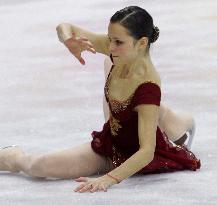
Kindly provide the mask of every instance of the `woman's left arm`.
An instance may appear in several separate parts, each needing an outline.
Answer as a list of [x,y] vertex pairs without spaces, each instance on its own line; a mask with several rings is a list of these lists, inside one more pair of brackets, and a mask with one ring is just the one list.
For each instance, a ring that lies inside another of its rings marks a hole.
[[[77,179],[78,182],[87,182],[77,188],[76,191],[83,192],[90,190],[94,191],[101,190],[107,190],[108,187],[117,183],[115,178],[121,181],[131,176],[149,164],[153,160],[154,156],[155,149],[156,143],[156,133],[158,118],[159,106],[150,104],[144,104],[138,105],[135,109],[138,113],[138,125],[139,143],[140,147],[138,151],[134,153],[134,154],[118,167],[108,173],[111,176],[106,175],[92,180],[84,177]],[[88,188],[89,184],[94,184],[96,188]]]
[[143,104],[138,106],[134,109],[138,112],[138,127],[139,143],[140,149],[135,153],[122,164],[118,167],[109,173],[112,177],[113,176],[121,181],[131,176],[147,165],[153,160],[154,156],[155,149],[156,143],[156,133],[158,118],[159,107],[157,105],[147,104]]

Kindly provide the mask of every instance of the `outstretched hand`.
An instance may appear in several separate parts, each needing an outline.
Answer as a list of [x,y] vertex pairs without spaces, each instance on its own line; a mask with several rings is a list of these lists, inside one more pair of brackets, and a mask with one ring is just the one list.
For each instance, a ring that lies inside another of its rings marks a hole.
[[107,192],[107,188],[116,183],[111,179],[105,176],[101,176],[103,177],[94,178],[84,177],[80,177],[74,180],[77,182],[85,182],[81,184],[73,191],[81,193],[87,191],[91,192],[102,191]]
[[69,50],[79,61],[82,65],[85,65],[85,61],[84,60],[81,56],[81,53],[86,50],[91,52],[95,54],[96,52],[94,48],[92,43],[85,37],[76,37],[74,32],[73,34],[72,32],[72,37],[68,39],[65,41],[64,42],[65,45]]

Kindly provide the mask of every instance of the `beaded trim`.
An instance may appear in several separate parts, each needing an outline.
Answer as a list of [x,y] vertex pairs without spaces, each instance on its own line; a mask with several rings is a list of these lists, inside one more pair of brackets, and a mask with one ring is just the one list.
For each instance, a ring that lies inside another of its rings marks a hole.
[[132,98],[134,95],[134,93],[131,94],[129,98],[123,101],[118,101],[114,99],[112,99],[111,95],[110,97],[109,87],[111,79],[111,75],[110,75],[112,70],[114,66],[113,65],[108,76],[107,81],[106,79],[105,90],[106,96],[108,97],[109,101],[110,105],[111,103],[111,108],[113,112],[118,113],[121,111],[124,111],[130,103],[132,99]]
[[[108,99],[111,106],[112,111],[115,113],[119,113],[120,111],[124,111],[131,102],[133,97],[135,93],[134,91],[127,99],[122,101],[114,99],[110,96],[109,87],[111,79],[111,75],[110,75],[112,70],[114,66],[115,65],[113,65],[107,78],[105,85],[105,93]],[[141,84],[146,83],[152,83],[156,84],[155,82],[150,80],[151,81],[145,81]],[[141,85],[140,83],[136,89]]]
[[122,128],[122,127],[119,120],[113,117],[113,116],[110,111],[110,116],[109,121],[111,130],[111,134],[114,136],[118,135],[118,133],[117,133],[120,128]]
[[[111,109],[114,113],[118,113],[122,111],[126,110],[126,109],[131,102],[133,97],[135,93],[135,92],[132,93],[128,98],[128,99],[122,101],[118,101],[114,99],[110,96],[109,87],[111,79],[111,73],[114,66],[113,64],[111,68],[111,69],[108,75],[105,85],[105,94],[108,99],[111,108],[110,113],[109,124],[110,122],[111,132],[113,136],[115,136],[119,134],[117,133],[120,128],[122,128],[122,127],[119,120],[115,118],[114,117],[111,112]],[[156,82],[150,81],[146,81],[143,83],[147,83],[149,82],[154,83]]]
[[115,168],[119,166],[123,163],[124,163],[124,162],[126,159],[117,149],[113,144],[112,147],[112,152],[113,150],[112,158],[112,162]]
[[109,99],[111,106],[113,112],[118,113],[121,111],[124,111],[131,102],[133,95],[134,97],[134,92],[126,101],[119,102],[119,101],[113,99],[112,100],[110,96]]

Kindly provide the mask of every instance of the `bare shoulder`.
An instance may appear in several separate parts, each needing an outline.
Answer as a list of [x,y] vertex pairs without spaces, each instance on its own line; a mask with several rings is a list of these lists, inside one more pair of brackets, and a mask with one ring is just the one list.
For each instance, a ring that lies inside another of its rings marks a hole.
[[[159,73],[155,70],[150,71],[152,72],[147,72],[146,74],[142,73],[141,75],[138,75],[137,80],[137,88],[140,84],[141,85],[144,83],[150,82],[156,84],[160,89],[161,91],[161,81]],[[134,111],[139,112],[137,113],[142,112],[147,109],[148,111],[148,112],[152,110],[152,111],[156,111],[157,109],[158,108],[154,105],[150,104],[148,105],[140,105],[134,108]]]
[[138,84],[139,85],[146,82],[151,82],[157,84],[161,89],[161,81],[159,73],[157,72],[155,68],[148,70],[150,71],[145,71],[145,69],[141,68],[140,70],[139,68],[135,75],[135,79]]

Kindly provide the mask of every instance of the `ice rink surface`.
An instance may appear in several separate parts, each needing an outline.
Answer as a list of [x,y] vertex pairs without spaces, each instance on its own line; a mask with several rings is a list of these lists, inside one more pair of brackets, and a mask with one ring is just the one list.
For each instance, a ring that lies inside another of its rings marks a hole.
[[150,12],[154,19],[154,24],[160,28],[160,37],[151,49],[152,59],[162,77],[162,102],[166,104],[175,110],[191,112],[195,117],[197,128],[192,150],[202,163],[201,169],[195,172],[186,171],[164,174],[130,177],[118,185],[112,186],[107,192],[89,193],[76,193],[72,191],[78,184],[72,180],[59,180],[53,181],[37,180],[21,174],[0,173],[0,205],[42,205],[67,205],[71,204],[82,205],[92,204],[97,205],[130,205],[134,204],[141,205],[212,205],[217,204],[217,156],[216,152],[217,140],[217,60],[216,56],[217,46],[217,4],[215,0],[190,0],[116,1],[96,0],[92,1],[54,0],[18,0],[4,1],[0,0],[0,123],[0,146],[15,144],[20,145],[27,153],[46,153],[75,146],[90,141],[92,130],[101,130],[104,122],[102,103],[104,81],[103,62],[105,57],[101,54],[83,53],[86,63],[85,67],[81,65],[58,40],[55,28],[60,22],[69,22],[95,32],[106,33],[109,20],[115,11],[130,5],[138,5]]

